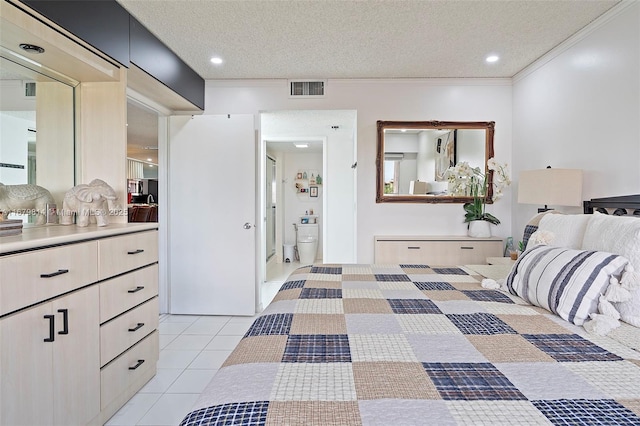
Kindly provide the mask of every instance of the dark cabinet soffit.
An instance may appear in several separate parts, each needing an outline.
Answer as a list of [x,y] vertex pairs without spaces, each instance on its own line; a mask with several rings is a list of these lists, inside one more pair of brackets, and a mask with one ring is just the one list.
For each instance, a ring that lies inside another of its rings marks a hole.
[[59,25],[126,67],[133,63],[154,78],[202,110],[204,110],[204,79],[200,76],[123,8],[120,4],[113,0],[20,0],[26,5]]

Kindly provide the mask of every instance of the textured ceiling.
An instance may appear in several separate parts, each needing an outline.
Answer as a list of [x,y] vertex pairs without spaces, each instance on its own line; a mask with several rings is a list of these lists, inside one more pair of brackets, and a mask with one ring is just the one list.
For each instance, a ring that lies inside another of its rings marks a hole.
[[[615,5],[618,1],[583,0],[507,1],[441,1],[413,0],[307,1],[131,0],[117,0],[127,10],[205,79],[302,78],[389,78],[452,77],[511,77]],[[494,64],[485,64],[484,59],[488,53],[500,54],[501,60]],[[219,67],[208,62],[211,56],[221,56],[225,62]]]
[[[511,77],[591,22],[619,2],[594,0],[495,1],[361,0],[327,1],[255,0],[251,1],[187,0],[118,0],[118,2],[205,79],[316,78],[384,78]],[[134,104],[129,104],[128,157],[156,161],[156,151],[144,150],[143,146],[154,146],[157,140],[157,117]],[[304,115],[286,116],[296,112],[281,112],[274,116],[274,125],[286,125],[288,134],[293,123],[305,122],[307,127],[337,125],[346,131],[353,128],[351,113],[345,113],[319,120],[317,110],[310,122]],[[294,151],[291,143],[270,142],[270,149],[276,151]],[[268,127],[270,122],[264,117],[265,134],[285,134],[282,129]],[[489,53],[499,54],[502,59],[493,65],[483,61]],[[215,66],[208,61],[213,55],[224,58],[223,66]]]

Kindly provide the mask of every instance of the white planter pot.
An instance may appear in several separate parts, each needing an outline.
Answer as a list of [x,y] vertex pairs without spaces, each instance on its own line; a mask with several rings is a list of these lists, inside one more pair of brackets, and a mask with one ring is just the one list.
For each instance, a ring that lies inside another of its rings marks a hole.
[[491,236],[491,223],[487,221],[483,220],[476,220],[469,222],[468,232],[468,236],[476,238],[485,238]]

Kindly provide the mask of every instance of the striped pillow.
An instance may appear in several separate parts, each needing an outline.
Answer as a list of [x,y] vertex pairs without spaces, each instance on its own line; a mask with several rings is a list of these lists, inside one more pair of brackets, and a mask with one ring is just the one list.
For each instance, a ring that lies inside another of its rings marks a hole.
[[524,252],[514,265],[505,283],[509,291],[533,305],[547,309],[573,324],[581,325],[589,318],[589,314],[596,313],[599,296],[604,293],[609,284],[611,275],[619,278],[628,262],[626,258],[610,253],[595,251],[588,251],[539,245]]

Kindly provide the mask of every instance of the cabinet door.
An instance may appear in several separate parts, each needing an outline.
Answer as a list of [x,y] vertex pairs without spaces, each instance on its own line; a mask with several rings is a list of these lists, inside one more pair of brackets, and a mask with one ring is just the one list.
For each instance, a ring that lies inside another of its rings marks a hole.
[[38,425],[51,424],[53,417],[53,349],[58,339],[54,333],[54,342],[45,342],[50,336],[50,318],[45,317],[53,314],[51,303],[47,303],[10,316],[0,320],[0,425]]
[[100,406],[99,295],[98,286],[93,286],[52,301],[52,310],[55,316],[56,332],[53,354],[53,363],[54,425],[77,425],[86,424],[99,414]]

